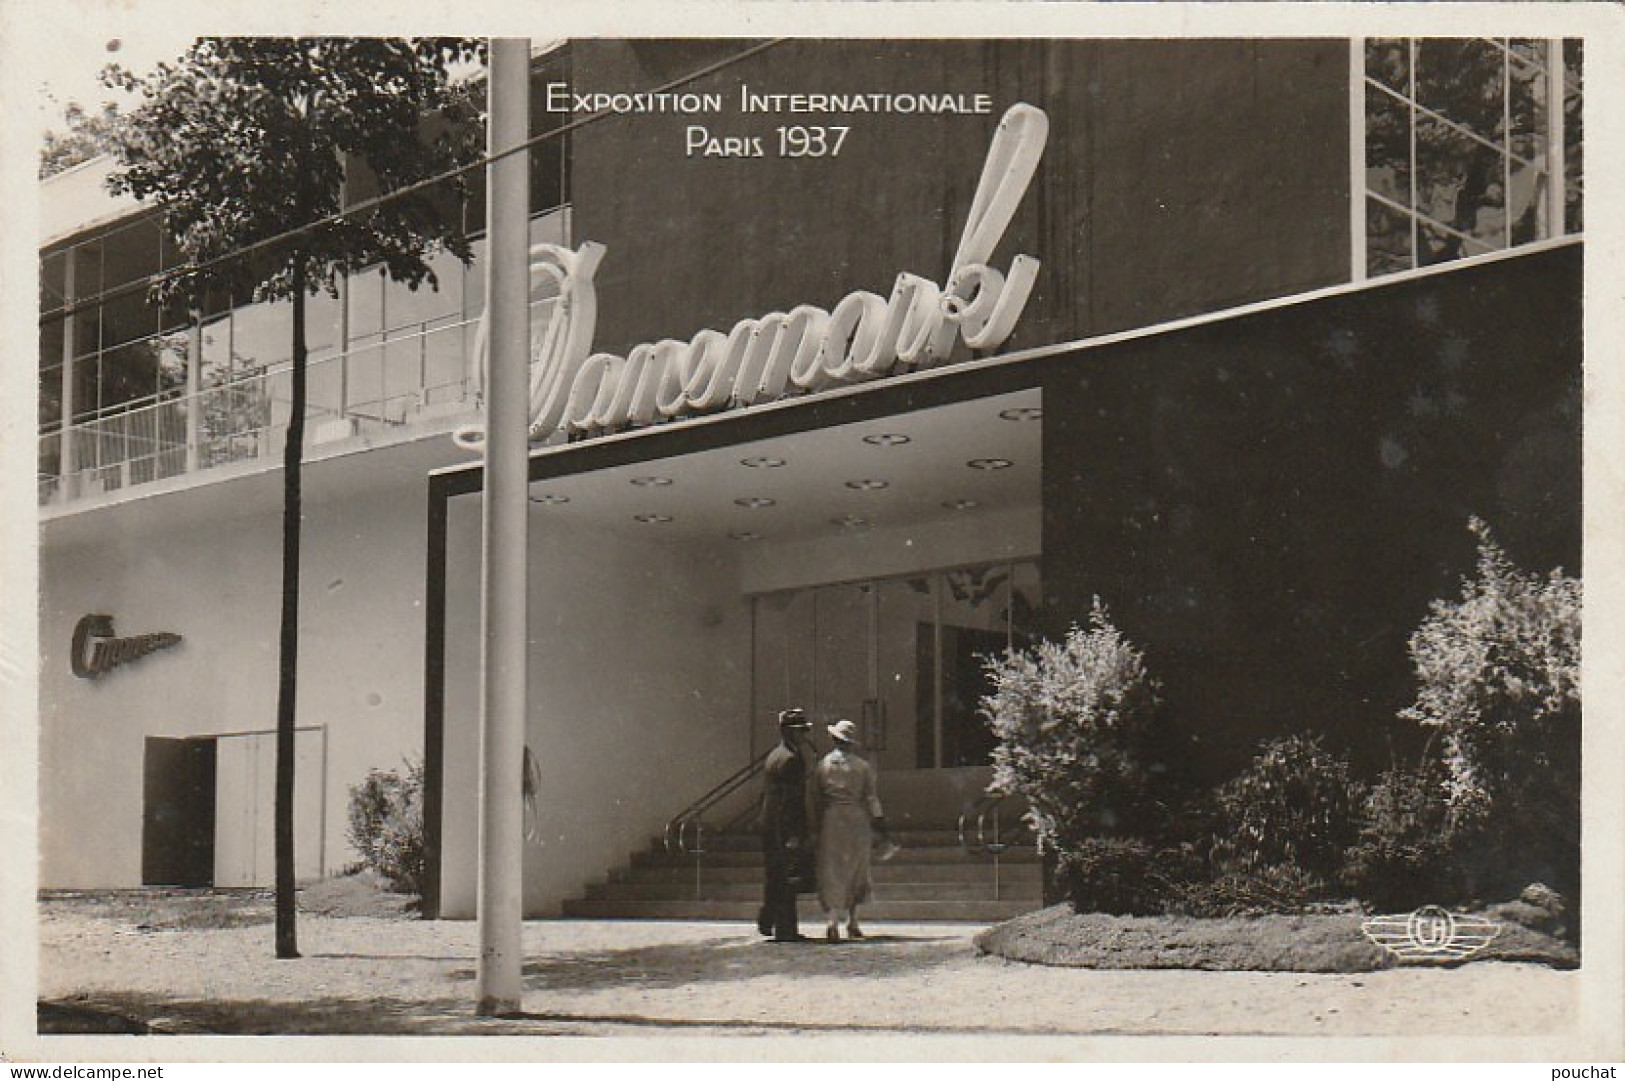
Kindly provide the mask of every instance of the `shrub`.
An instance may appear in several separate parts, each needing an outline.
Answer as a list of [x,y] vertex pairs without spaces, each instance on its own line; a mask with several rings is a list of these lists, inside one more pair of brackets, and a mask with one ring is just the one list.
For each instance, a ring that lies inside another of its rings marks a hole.
[[1477,578],[1464,580],[1460,599],[1434,601],[1429,616],[1409,641],[1419,687],[1416,701],[1402,716],[1437,730],[1442,738],[1452,847],[1472,879],[1468,885],[1481,897],[1518,889],[1532,881],[1552,882],[1567,896],[1577,897],[1579,873],[1580,687],[1581,582],[1555,569],[1544,577],[1516,569],[1484,523],[1474,518],[1469,527],[1478,540]]
[[422,804],[424,775],[422,762],[408,760],[403,772],[372,769],[360,784],[350,786],[348,838],[360,855],[362,866],[375,871],[395,892],[421,894],[427,868]]
[[1346,763],[1326,750],[1315,736],[1294,735],[1266,741],[1249,767],[1217,790],[1220,829],[1213,848],[1217,864],[1227,872],[1255,871],[1268,866],[1290,866],[1324,883],[1335,879],[1342,867],[1345,853],[1357,838],[1359,789],[1349,776]]
[[1193,873],[1171,884],[1166,893],[1163,908],[1168,913],[1198,917],[1224,917],[1302,912],[1311,908],[1327,891],[1326,881],[1292,864],[1267,864],[1254,867],[1229,866],[1208,877]]
[[1057,871],[1074,909],[1080,912],[1100,912],[1117,915],[1160,912],[1168,884],[1160,872],[1156,855],[1148,844],[1136,838],[1091,838],[1057,854]]
[[1380,911],[1401,911],[1427,904],[1450,904],[1460,900],[1459,872],[1451,850],[1447,795],[1439,765],[1426,759],[1418,769],[1393,769],[1381,776],[1367,795],[1359,840],[1348,854],[1341,879],[1357,897]]
[[1157,692],[1139,653],[1111,624],[1104,606],[1096,599],[1087,633],[1074,625],[1063,643],[1044,642],[987,663],[994,691],[982,701],[982,711],[998,741],[993,754],[995,789],[1027,798],[1029,819],[1041,848],[1054,852],[1062,877],[1077,879],[1071,892],[1084,903],[1143,901],[1143,891],[1129,881],[1151,863],[1137,843],[1155,832],[1145,757],[1152,728]]

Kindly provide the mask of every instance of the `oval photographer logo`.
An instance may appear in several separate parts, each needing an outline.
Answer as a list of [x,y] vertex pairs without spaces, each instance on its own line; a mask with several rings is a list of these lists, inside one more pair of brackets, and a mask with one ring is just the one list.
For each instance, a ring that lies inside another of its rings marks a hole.
[[1501,925],[1484,919],[1454,914],[1438,906],[1428,904],[1406,915],[1374,916],[1362,922],[1362,929],[1370,940],[1404,961],[1451,961],[1465,959],[1488,945],[1499,933]]

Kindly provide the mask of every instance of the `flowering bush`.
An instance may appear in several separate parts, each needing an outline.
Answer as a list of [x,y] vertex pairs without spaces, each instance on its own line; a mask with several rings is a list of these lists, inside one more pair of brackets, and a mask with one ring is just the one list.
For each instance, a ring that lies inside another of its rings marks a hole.
[[1063,643],[1043,642],[1026,651],[1014,651],[987,664],[995,692],[983,699],[982,711],[998,741],[993,754],[994,788],[1027,798],[1029,819],[1042,849],[1055,853],[1058,873],[1080,907],[1113,910],[1142,907],[1148,902],[1135,880],[1143,876],[1150,862],[1138,841],[1154,832],[1145,756],[1157,698],[1156,684],[1146,673],[1141,653],[1122,637],[1097,598],[1086,631],[1074,626]]
[[423,811],[423,764],[418,761],[407,761],[404,773],[372,769],[360,784],[350,786],[348,838],[360,855],[362,866],[374,871],[396,892],[420,895],[425,880],[426,856]]
[[1550,882],[1571,897],[1577,894],[1579,865],[1579,812],[1581,583],[1556,569],[1545,576],[1519,571],[1494,540],[1487,525],[1475,518],[1469,527],[1478,539],[1477,577],[1464,581],[1460,599],[1434,601],[1428,618],[1410,639],[1410,653],[1419,681],[1417,700],[1402,716],[1438,730],[1444,757],[1451,838],[1464,866],[1475,874],[1474,892],[1485,894],[1538,881]]

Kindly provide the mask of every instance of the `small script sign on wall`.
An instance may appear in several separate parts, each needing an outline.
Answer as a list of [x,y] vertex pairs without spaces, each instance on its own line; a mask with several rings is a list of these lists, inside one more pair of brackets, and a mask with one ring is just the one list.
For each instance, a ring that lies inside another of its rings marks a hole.
[[87,614],[78,621],[73,632],[70,661],[74,676],[85,679],[93,679],[120,665],[140,658],[157,651],[175,646],[182,641],[182,635],[166,632],[144,634],[125,638],[115,637],[113,617],[103,614]]

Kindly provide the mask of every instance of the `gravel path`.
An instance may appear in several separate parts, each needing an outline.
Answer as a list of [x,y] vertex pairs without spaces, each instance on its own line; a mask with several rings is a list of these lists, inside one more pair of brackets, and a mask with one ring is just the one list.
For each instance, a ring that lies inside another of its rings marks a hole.
[[1559,1036],[1572,1025],[1579,996],[1578,974],[1529,965],[1484,962],[1450,970],[1407,969],[1352,975],[1163,971],[1098,971],[1030,966],[977,955],[969,925],[876,924],[865,942],[786,944],[764,943],[750,928],[720,923],[533,921],[524,925],[526,1018],[485,1022],[471,1017],[478,929],[471,923],[303,916],[299,925],[302,960],[274,961],[269,925],[202,931],[149,930],[69,912],[41,913],[41,998],[117,1010],[179,1032],[303,1033],[756,1034],[840,1032],[1361,1036]]

